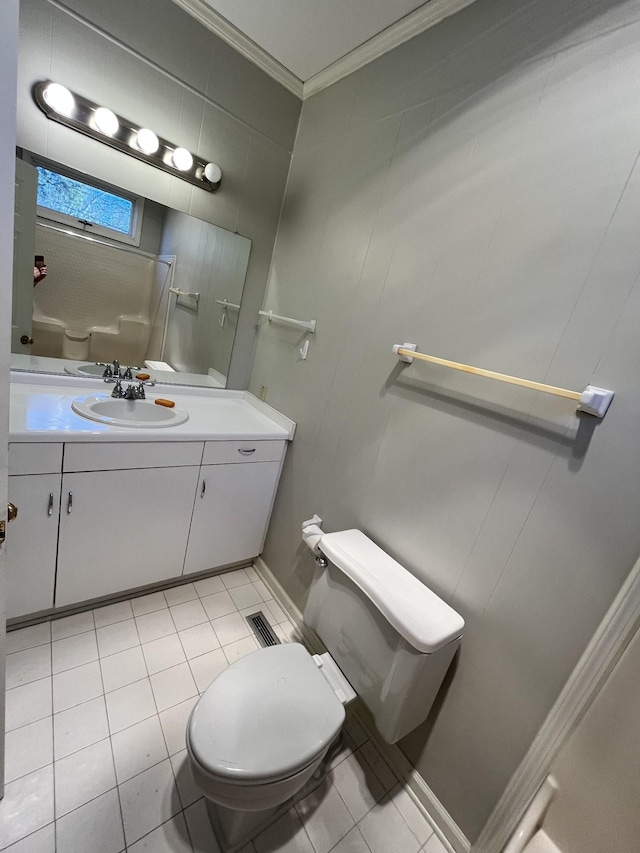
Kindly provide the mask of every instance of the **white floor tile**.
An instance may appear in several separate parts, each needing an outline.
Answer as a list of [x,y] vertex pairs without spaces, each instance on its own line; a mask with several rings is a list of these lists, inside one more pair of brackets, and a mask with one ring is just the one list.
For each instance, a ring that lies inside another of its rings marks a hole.
[[192,848],[183,814],[179,814],[162,825],[132,845],[128,847],[128,853],[192,853]]
[[111,739],[117,778],[119,784],[168,758],[168,754],[159,718],[155,715],[113,735]]
[[25,628],[11,631],[7,631],[6,637],[7,649],[7,654],[38,646],[50,642],[51,636],[49,622],[45,622]]
[[338,764],[332,772],[333,783],[344,801],[350,813],[357,822],[368,812],[370,808],[384,796],[385,790],[360,750],[350,755]]
[[421,850],[420,853],[449,853],[449,849],[434,833]]
[[49,765],[5,786],[5,796],[0,802],[0,837],[4,844],[8,846],[52,822],[54,817],[53,765]]
[[206,808],[205,801],[201,799],[185,810],[184,814],[193,846],[194,853],[220,853],[220,849],[215,839]]
[[233,571],[224,573],[220,576],[226,589],[230,589],[249,583],[250,579],[247,573],[244,569],[238,569]]
[[420,845],[404,820],[402,816],[389,797],[385,797],[382,801],[374,806],[357,825],[373,853],[417,853]]
[[132,599],[131,604],[134,616],[141,616],[153,612],[167,608],[167,603],[164,595],[162,591]]
[[118,853],[124,850],[124,837],[117,790],[113,789],[61,818],[56,822],[57,844],[57,853]]
[[186,657],[178,635],[172,634],[142,645],[142,649],[148,672],[151,675],[179,664],[186,661]]
[[187,583],[179,586],[173,587],[164,591],[164,596],[168,606],[172,606],[193,600],[197,600],[198,596],[195,587],[192,583]]
[[277,624],[288,621],[287,614],[273,598],[263,602],[263,609],[266,609],[267,614],[270,614],[273,621]]
[[220,673],[226,669],[228,665],[228,661],[222,649],[217,649],[210,652],[190,660],[189,664],[198,689],[200,693],[204,692],[211,683]]
[[51,645],[45,644],[6,655],[6,688],[11,689],[51,675]]
[[49,677],[6,691],[6,730],[9,731],[48,716],[52,715],[52,679]]
[[167,760],[137,775],[120,786],[120,796],[126,843],[130,845],[181,811],[180,803],[170,762]]
[[64,671],[54,675],[52,680],[53,688],[53,712],[61,711],[102,695],[103,688],[100,664],[97,660],[90,663]]
[[355,826],[344,836],[332,850],[331,853],[371,853],[369,847],[357,826]]
[[98,650],[95,631],[91,631],[54,641],[52,647],[53,674],[58,673],[98,660]]
[[186,745],[186,730],[188,721],[193,708],[199,697],[194,697],[159,714],[167,748],[170,756],[185,749]]
[[50,823],[45,827],[17,842],[9,847],[5,848],[5,853],[55,853],[55,823]]
[[215,631],[221,646],[234,642],[247,636],[250,636],[252,632],[247,622],[239,613],[235,612],[225,616],[212,620],[212,625]]
[[274,598],[273,597],[270,591],[266,586],[263,581],[259,580],[255,580],[253,585],[256,590],[260,596],[261,600],[264,601]]
[[421,845],[426,843],[429,838],[433,835],[433,829],[420,809],[403,785],[399,784],[392,791],[390,795],[396,807],[415,836]]
[[198,690],[188,663],[181,664],[151,675],[150,679],[158,711],[163,711],[188,699],[198,694]]
[[122,730],[158,713],[156,707],[149,679],[146,678],[111,692],[105,695],[110,732],[113,734]]
[[225,590],[201,598],[201,602],[210,620],[232,613],[235,613],[237,609],[228,592]]
[[262,832],[253,842],[257,853],[315,853],[314,849],[295,809],[292,808],[274,824]]
[[178,631],[182,630],[204,623],[208,621],[208,616],[203,607],[199,599],[186,602],[170,607],[170,610],[173,620]]
[[237,608],[240,609],[261,604],[263,600],[255,586],[251,583],[230,589],[229,593]]
[[99,697],[58,713],[54,715],[54,756],[56,761],[72,753],[107,737],[109,733],[104,697]]
[[5,740],[5,783],[11,782],[53,762],[53,740],[52,717],[50,716],[35,722],[31,723],[6,733]]
[[231,664],[248,654],[261,648],[253,635],[223,646],[223,650],[230,665]]
[[210,622],[203,623],[205,624],[195,626],[179,632],[179,637],[187,659],[193,658],[220,647],[219,642]]
[[254,582],[260,581],[260,578],[256,570],[252,565],[244,570],[251,581]]
[[225,591],[225,587],[220,576],[216,576],[207,578],[194,582],[194,587],[197,593],[201,598],[216,593]]
[[337,790],[331,785],[331,781],[328,776],[324,783],[297,804],[296,809],[316,853],[328,853],[341,838],[355,825],[355,821],[349,812]]
[[136,622],[141,643],[147,643],[176,632],[176,628],[168,608],[151,613],[136,618]]
[[190,767],[186,749],[171,756],[171,762],[181,802],[183,808],[186,808],[195,802],[203,796],[202,791],[193,778]]
[[105,694],[147,677],[147,671],[142,649],[139,645],[131,648],[113,655],[101,658],[100,662]]
[[398,782],[397,778],[385,760],[383,759],[375,745],[369,740],[361,747],[360,751],[368,763],[379,780],[385,792],[389,792]]
[[133,612],[129,601],[123,601],[93,610],[96,629],[97,628],[133,618]]
[[101,627],[96,630],[99,651],[101,657],[113,655],[136,646],[140,644],[136,623],[135,619],[129,619]]
[[93,611],[87,611],[51,621],[51,635],[53,640],[57,640],[94,630],[95,629]]
[[116,786],[116,780],[110,739],[107,738],[68,756],[54,764],[55,794],[55,814],[59,817],[86,803]]

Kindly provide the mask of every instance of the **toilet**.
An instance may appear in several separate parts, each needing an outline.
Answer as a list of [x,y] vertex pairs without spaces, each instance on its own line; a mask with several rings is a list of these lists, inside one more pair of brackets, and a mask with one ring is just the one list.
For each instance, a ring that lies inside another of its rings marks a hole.
[[299,643],[276,645],[255,651],[235,662],[212,682],[192,711],[186,734],[188,756],[194,779],[209,802],[243,813],[273,809],[294,800],[314,774],[344,725],[346,704],[358,694],[371,711],[379,733],[387,743],[395,743],[425,719],[458,646],[464,625],[462,617],[358,529],[322,534],[317,543],[316,569],[304,613],[304,623],[316,632],[329,652],[315,656]]

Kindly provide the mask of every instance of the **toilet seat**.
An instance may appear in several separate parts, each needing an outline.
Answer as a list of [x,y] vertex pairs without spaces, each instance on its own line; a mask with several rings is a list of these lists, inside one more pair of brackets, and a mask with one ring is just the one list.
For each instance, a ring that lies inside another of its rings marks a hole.
[[301,644],[291,643],[261,649],[242,658],[218,676],[205,692],[193,710],[187,729],[188,749],[202,770],[227,784],[263,785],[296,775],[315,762],[325,752],[340,730],[345,718],[344,706],[306,649]]

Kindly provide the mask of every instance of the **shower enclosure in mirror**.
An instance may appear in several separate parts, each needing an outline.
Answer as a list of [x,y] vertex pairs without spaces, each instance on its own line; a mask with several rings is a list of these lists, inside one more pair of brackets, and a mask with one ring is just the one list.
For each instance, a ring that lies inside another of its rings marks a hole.
[[[242,296],[251,243],[247,238],[115,188],[55,165],[28,159],[17,159],[14,278],[12,324],[12,364],[13,368],[96,375],[96,362],[137,366],[164,382],[225,386]],[[124,236],[105,231],[97,209],[111,203],[109,196],[122,201],[132,224],[117,224]],[[34,286],[34,255],[44,256],[48,274]],[[65,201],[55,212],[50,183],[59,179]],[[49,182],[49,199],[44,197],[44,182]]]

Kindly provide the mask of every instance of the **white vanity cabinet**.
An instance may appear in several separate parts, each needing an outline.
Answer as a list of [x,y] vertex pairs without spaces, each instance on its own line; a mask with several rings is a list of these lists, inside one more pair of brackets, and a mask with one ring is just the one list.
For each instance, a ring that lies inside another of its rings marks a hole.
[[10,619],[53,608],[61,482],[62,444],[10,445],[9,462],[8,499],[18,507],[18,515],[8,530],[6,546],[6,568],[7,584],[6,617]]
[[285,441],[206,441],[184,566],[184,575],[254,558],[261,553],[274,500],[285,452]]
[[203,445],[199,442],[160,442],[156,443],[127,443],[111,445],[67,444],[65,449],[55,605],[59,607],[139,587],[180,575],[186,547]]

